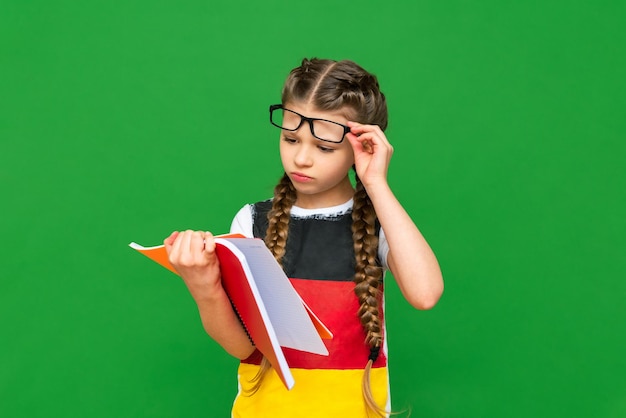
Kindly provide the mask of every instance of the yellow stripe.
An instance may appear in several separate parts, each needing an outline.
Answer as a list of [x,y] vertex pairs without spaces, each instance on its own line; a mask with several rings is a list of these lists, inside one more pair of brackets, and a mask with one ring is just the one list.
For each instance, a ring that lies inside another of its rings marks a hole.
[[[233,418],[257,418],[270,417],[275,418],[320,417],[364,418],[368,417],[361,390],[363,370],[291,369],[296,383],[291,392],[286,389],[273,369],[267,373],[258,391],[252,395],[246,396],[245,392],[253,385],[249,383],[258,371],[258,366],[249,364],[241,363],[239,369],[240,392],[234,403]],[[388,392],[388,377],[386,368],[371,369],[371,386],[374,397],[380,406],[387,406]]]

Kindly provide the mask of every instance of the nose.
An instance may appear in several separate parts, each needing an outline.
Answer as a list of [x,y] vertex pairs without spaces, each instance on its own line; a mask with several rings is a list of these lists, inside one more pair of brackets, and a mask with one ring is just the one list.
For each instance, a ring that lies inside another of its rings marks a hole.
[[294,163],[299,167],[309,167],[313,165],[313,157],[314,145],[313,147],[314,138],[312,134],[312,128],[311,123],[309,120],[308,123],[302,123],[297,131],[300,136],[301,140],[298,146],[294,156]]
[[312,152],[310,145],[305,143],[301,143],[297,151],[294,156],[294,162],[297,166],[302,167],[308,167],[312,166],[313,162]]

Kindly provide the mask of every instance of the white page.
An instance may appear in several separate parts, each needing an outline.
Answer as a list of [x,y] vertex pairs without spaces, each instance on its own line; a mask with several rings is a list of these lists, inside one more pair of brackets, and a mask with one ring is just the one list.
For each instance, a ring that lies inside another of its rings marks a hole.
[[280,266],[269,252],[263,241],[258,239],[232,238],[218,238],[214,240],[230,248],[234,245],[244,256],[250,270],[255,272],[254,277],[257,289],[262,300],[280,346],[322,355],[328,355],[328,351],[313,324],[299,296]]

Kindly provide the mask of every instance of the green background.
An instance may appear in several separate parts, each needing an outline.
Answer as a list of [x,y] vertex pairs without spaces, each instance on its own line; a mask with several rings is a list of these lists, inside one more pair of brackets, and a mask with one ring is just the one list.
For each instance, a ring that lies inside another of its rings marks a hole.
[[277,102],[284,77],[304,56],[353,59],[378,76],[389,101],[390,125],[387,134],[395,149],[388,181],[438,254],[447,286],[440,303],[431,312],[414,311],[402,298],[394,282],[389,280],[387,305],[392,393],[395,409],[411,408],[413,417],[626,417],[625,302],[625,211],[626,7],[624,1],[481,1],[315,2],[31,1],[3,0],[0,4],[0,185],[2,193],[0,311],[0,417],[227,417],[236,389],[235,362],[204,334],[194,304],[182,281],[126,247],[130,241],[156,245],[172,230],[190,228],[226,233],[233,215],[243,204],[267,198],[281,173],[276,131],[267,121],[267,104]]

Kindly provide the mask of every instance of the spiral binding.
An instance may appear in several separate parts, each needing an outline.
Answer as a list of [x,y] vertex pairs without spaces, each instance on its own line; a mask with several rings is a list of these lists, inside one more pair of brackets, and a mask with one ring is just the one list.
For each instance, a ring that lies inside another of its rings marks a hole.
[[247,336],[252,345],[255,346],[254,342],[247,327],[242,318],[238,310],[232,300],[230,302],[233,309]]

